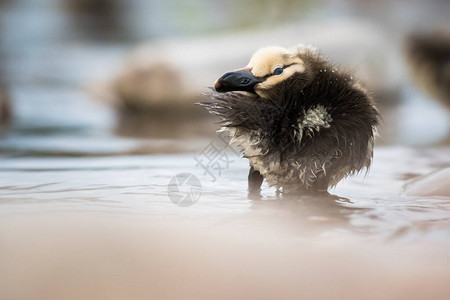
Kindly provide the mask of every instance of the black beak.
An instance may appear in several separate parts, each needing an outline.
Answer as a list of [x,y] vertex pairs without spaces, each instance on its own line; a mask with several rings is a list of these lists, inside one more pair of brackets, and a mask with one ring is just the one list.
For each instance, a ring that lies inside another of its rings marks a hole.
[[260,82],[251,72],[248,68],[236,71],[226,73],[215,82],[214,87],[217,92],[240,91],[245,91],[254,93],[254,86]]

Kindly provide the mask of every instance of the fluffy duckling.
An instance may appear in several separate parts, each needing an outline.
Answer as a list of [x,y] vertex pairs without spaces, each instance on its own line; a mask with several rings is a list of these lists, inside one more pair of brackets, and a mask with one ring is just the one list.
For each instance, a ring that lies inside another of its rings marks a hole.
[[301,45],[287,49],[280,47],[269,47],[261,49],[254,54],[245,68],[226,73],[214,83],[215,92],[211,94],[213,101],[199,103],[208,109],[210,113],[220,116],[222,129],[230,134],[232,141],[250,161],[249,186],[249,194],[259,193],[263,178],[272,186],[285,193],[313,191],[326,191],[330,186],[334,186],[347,175],[357,173],[371,164],[375,131],[378,124],[378,113],[371,96],[361,83],[350,75],[335,68],[323,58],[316,49]]

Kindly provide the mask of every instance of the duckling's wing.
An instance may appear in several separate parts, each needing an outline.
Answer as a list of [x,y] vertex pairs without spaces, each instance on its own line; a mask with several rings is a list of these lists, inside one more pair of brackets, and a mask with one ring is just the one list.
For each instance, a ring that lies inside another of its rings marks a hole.
[[231,127],[243,130],[256,130],[260,131],[269,130],[273,127],[273,122],[279,119],[279,116],[283,113],[282,108],[277,106],[270,100],[251,94],[243,92],[234,92],[220,93],[214,92],[208,96],[214,101],[203,102],[195,103],[204,107],[212,114],[217,115],[221,118],[220,125],[226,127]]

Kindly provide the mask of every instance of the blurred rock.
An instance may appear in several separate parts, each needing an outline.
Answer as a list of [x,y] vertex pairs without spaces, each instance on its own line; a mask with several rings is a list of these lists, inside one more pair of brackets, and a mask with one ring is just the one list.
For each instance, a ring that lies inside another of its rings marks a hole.
[[450,32],[435,32],[433,33],[417,33],[408,37],[406,48],[407,55],[410,63],[410,67],[411,71],[418,83],[434,97],[441,100],[450,109]]
[[123,70],[112,83],[108,92],[98,93],[106,96],[110,102],[129,109],[139,110],[146,109],[152,110],[159,107],[191,107],[200,92],[212,84],[224,72],[246,65],[252,53],[262,46],[273,45],[289,46],[300,43],[318,46],[329,59],[344,67],[354,68],[357,74],[367,81],[379,99],[396,99],[403,75],[396,43],[388,38],[389,35],[376,25],[365,21],[340,21],[313,22],[298,24],[262,31],[206,37],[188,40],[166,40],[141,46],[132,53],[125,63]]
[[10,100],[7,88],[5,87],[0,87],[0,125],[8,124],[11,119],[11,109]]
[[119,0],[63,0],[62,5],[70,18],[72,27],[81,37],[97,40],[114,40],[129,35],[125,26],[123,17],[124,8],[128,2]]
[[407,184],[405,186],[404,195],[408,196],[421,197],[450,197],[450,188],[449,184],[450,180],[450,168],[447,167],[423,176],[421,176],[412,180]]
[[137,138],[149,137],[163,139],[173,138],[177,139],[184,138],[189,139],[206,136],[217,129],[210,117],[205,110],[198,106],[190,105],[190,107],[183,109],[166,107],[160,108],[156,108],[150,111],[146,110],[142,111],[134,110],[121,110],[118,116],[115,132],[118,135]]

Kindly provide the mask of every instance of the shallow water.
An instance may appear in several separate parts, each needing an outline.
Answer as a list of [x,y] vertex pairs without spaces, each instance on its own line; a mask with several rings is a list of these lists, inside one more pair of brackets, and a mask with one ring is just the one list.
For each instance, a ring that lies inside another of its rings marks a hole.
[[[384,239],[407,240],[428,239],[446,243],[450,243],[450,198],[436,197],[425,198],[402,196],[402,190],[405,183],[412,177],[433,171],[436,167],[449,166],[448,148],[415,150],[401,147],[377,147],[374,164],[367,176],[363,174],[340,183],[331,193],[340,196],[335,198],[330,196],[305,196],[277,198],[274,189],[264,185],[261,200],[248,200],[246,192],[247,162],[232,152],[226,152],[230,160],[229,167],[223,166],[222,174],[215,173],[216,180],[197,166],[194,157],[198,157],[198,153],[139,155],[120,155],[93,157],[41,156],[26,156],[12,157],[2,156],[0,172],[1,179],[0,196],[2,200],[0,214],[6,216],[44,212],[65,212],[139,215],[151,218],[203,218],[216,216],[220,219],[246,219],[277,223],[289,222],[284,230],[292,230],[296,223],[306,225],[312,232],[319,229],[320,233],[337,234],[342,231],[372,239]],[[192,173],[200,179],[202,192],[198,202],[189,207],[178,207],[169,200],[168,185],[171,177],[184,172]],[[68,153],[81,153],[83,149],[70,149]]]

